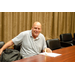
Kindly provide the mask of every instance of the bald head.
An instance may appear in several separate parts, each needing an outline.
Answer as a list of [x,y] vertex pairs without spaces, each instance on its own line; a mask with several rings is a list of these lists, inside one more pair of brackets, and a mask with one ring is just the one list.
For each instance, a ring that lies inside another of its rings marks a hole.
[[41,27],[41,23],[39,22],[34,22],[34,23],[32,27],[34,27],[36,25]]

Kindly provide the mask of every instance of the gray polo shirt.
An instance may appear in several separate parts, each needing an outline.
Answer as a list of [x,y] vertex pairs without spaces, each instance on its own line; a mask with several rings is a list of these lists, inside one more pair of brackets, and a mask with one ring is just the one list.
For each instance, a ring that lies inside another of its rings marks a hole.
[[12,41],[13,41],[15,45],[21,44],[20,54],[21,54],[23,58],[28,57],[39,54],[40,52],[46,48],[47,48],[44,35],[40,33],[38,37],[35,39],[33,38],[32,34],[32,30],[26,30],[28,31],[24,31],[19,34],[19,35],[12,39]]

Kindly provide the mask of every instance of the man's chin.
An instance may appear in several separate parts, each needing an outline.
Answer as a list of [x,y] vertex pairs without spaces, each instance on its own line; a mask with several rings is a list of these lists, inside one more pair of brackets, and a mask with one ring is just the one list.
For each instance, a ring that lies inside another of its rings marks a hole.
[[38,37],[38,35],[35,35],[35,37]]

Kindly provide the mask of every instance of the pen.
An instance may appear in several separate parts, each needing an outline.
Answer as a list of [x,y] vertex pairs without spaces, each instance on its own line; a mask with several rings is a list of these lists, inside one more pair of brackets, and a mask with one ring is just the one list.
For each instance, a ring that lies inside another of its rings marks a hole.
[[46,54],[46,50],[45,48],[45,52]]
[[46,50],[45,48],[45,55],[47,55]]

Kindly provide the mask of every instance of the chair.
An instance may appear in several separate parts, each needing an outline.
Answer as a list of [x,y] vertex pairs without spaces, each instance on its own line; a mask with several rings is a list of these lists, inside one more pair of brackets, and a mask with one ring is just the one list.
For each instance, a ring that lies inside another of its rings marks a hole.
[[[2,41],[0,41],[0,50],[5,43]],[[0,63],[1,61],[1,54],[0,56]]]
[[75,34],[74,32],[73,44],[75,45]]
[[46,40],[47,47],[51,49],[52,50],[54,50],[59,49],[64,47],[61,47],[60,40],[58,39],[49,39],[51,40]]
[[0,41],[0,48],[2,48],[2,47],[5,43],[2,41]]
[[74,41],[75,39],[75,32],[74,34]]
[[75,41],[72,39],[72,34],[71,33],[67,33],[65,34],[60,34],[60,38],[61,46],[65,47],[72,46],[73,46]]
[[22,45],[14,45],[14,49],[18,50],[19,52],[20,50],[20,46]]
[[[19,43],[18,45],[14,45],[14,49],[18,50],[20,53],[20,49],[21,45]],[[21,60],[23,58],[21,55]]]

